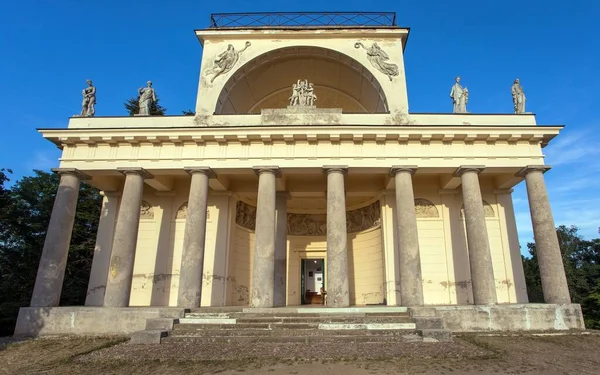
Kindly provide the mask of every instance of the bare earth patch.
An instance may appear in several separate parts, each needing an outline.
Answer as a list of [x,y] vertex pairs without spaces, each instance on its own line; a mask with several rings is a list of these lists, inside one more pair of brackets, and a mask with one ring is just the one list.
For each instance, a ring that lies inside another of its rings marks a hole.
[[598,374],[600,367],[600,334],[555,336],[488,336],[466,335],[456,337],[454,343],[402,343],[388,344],[378,343],[310,345],[301,344],[261,343],[249,345],[230,344],[226,345],[201,345],[184,343],[142,346],[127,344],[124,338],[112,337],[83,338],[79,337],[55,337],[18,342],[5,338],[0,339],[0,374],[183,374],[285,374],[310,375],[417,374]]

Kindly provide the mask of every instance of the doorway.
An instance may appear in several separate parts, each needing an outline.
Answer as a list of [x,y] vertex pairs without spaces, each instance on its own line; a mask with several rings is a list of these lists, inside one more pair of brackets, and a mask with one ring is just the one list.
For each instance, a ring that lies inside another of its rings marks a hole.
[[325,302],[325,264],[324,259],[301,259],[301,301],[303,305],[323,305]]

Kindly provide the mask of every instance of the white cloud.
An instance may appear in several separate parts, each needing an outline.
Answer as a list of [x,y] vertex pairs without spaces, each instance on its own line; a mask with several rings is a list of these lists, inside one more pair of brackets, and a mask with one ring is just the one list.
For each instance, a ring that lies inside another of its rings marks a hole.
[[595,136],[596,135],[588,130],[575,133],[562,135],[548,145],[546,152],[546,159],[550,165],[558,165],[574,163],[587,159],[596,155],[600,155],[600,149],[597,145],[598,141]]
[[46,171],[59,166],[59,157],[60,153],[57,149],[57,151],[48,151],[44,152],[40,151],[36,151],[33,155],[33,157],[25,163],[26,168],[31,169],[46,170]]

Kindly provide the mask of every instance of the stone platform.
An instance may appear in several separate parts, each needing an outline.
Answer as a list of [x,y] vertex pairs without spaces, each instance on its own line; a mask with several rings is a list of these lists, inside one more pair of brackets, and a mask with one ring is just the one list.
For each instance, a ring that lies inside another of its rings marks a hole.
[[[306,307],[261,308],[227,307],[206,307],[192,310],[173,307],[131,307],[119,308],[97,307],[58,307],[46,308],[26,307],[20,309],[15,332],[16,337],[28,337],[71,334],[82,335],[130,334],[150,329],[156,331],[170,331],[177,327],[198,332],[206,328],[223,330],[221,337],[237,334],[225,330],[235,328],[244,328],[277,331],[274,336],[285,337],[298,336],[298,330],[281,333],[281,328],[316,329],[320,331],[315,336],[323,335],[328,331],[345,331],[349,336],[370,335],[383,335],[384,331],[393,336],[399,334],[399,330],[406,334],[423,334],[423,330],[448,330],[455,333],[466,332],[504,332],[585,330],[580,306],[576,304],[502,304],[498,305],[464,305],[430,306],[411,308],[391,306],[350,307],[346,308]],[[285,326],[286,324],[301,324],[305,326]],[[231,324],[251,324],[232,327]],[[425,336],[437,333],[425,331]]]

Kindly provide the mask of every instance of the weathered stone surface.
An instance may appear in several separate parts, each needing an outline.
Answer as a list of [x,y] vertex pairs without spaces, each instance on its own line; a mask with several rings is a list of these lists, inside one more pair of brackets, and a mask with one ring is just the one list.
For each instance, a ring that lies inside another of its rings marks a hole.
[[151,319],[147,319],[145,329],[148,330],[164,330],[168,331],[173,329],[174,323],[178,321],[178,319],[168,318],[153,318]]
[[445,329],[422,329],[418,331],[422,337],[424,342],[449,342],[453,341],[452,331]]
[[396,213],[398,229],[398,242],[400,278],[401,304],[405,306],[419,306],[423,304],[423,295],[421,265],[416,217],[412,179],[412,175],[416,171],[416,166],[393,166],[391,172],[395,179],[396,199]]
[[578,330],[585,329],[583,318],[580,306],[576,304],[501,304],[497,305],[478,305],[436,306],[436,314],[443,319],[446,328],[454,332],[506,331],[533,331]]
[[142,330],[144,331],[139,331],[131,333],[131,339],[129,344],[160,344],[162,338],[168,336],[168,332],[165,330]]
[[276,196],[276,234],[275,253],[274,290],[274,306],[286,306],[286,295],[287,259],[287,231],[288,227],[287,218],[287,201],[289,198],[289,193],[285,192],[278,192]]
[[461,166],[455,174],[461,177],[467,239],[474,302],[476,305],[493,304],[497,302],[495,281],[493,271],[490,248],[480,187],[478,175],[485,167],[480,166]]
[[72,334],[77,335],[116,334],[127,334],[145,329],[147,319],[164,318],[176,319],[184,316],[185,311],[181,308],[157,307],[84,307],[70,306],[66,307],[48,307],[44,308],[34,307],[20,308],[14,335],[20,337],[33,337],[38,336]]
[[73,169],[62,169],[57,171],[60,175],[60,180],[48,227],[31,301],[31,306],[38,307],[58,306],[60,298],[74,220],[79,190],[81,174]]
[[348,168],[339,166],[326,166],[324,169],[327,176],[327,266],[328,270],[327,293],[327,305],[331,307],[346,307],[350,306],[349,299],[348,266],[347,253],[346,212],[345,198],[344,177]]
[[104,306],[117,307],[121,307],[128,306],[131,289],[135,254],[140,216],[140,210],[142,199],[145,171],[140,168],[135,169],[131,168],[122,170],[126,177],[114,235],[110,265],[104,300]]
[[550,168],[546,166],[528,166],[518,173],[525,176],[532,222],[542,285],[545,302],[549,303],[568,304],[571,300],[565,273],[553,217],[543,176],[543,173]]
[[207,213],[207,207],[209,187],[209,176],[211,172],[209,168],[194,168],[187,171],[191,174],[191,183],[188,204],[181,263],[178,294],[178,307],[200,307],[202,289],[202,280],[204,259]]
[[275,214],[276,192],[276,175],[279,170],[275,167],[259,167],[255,169],[259,177],[258,196],[257,200],[256,219],[255,241],[251,303],[252,307],[273,307],[274,299],[274,276],[275,268],[274,264],[275,260]]

